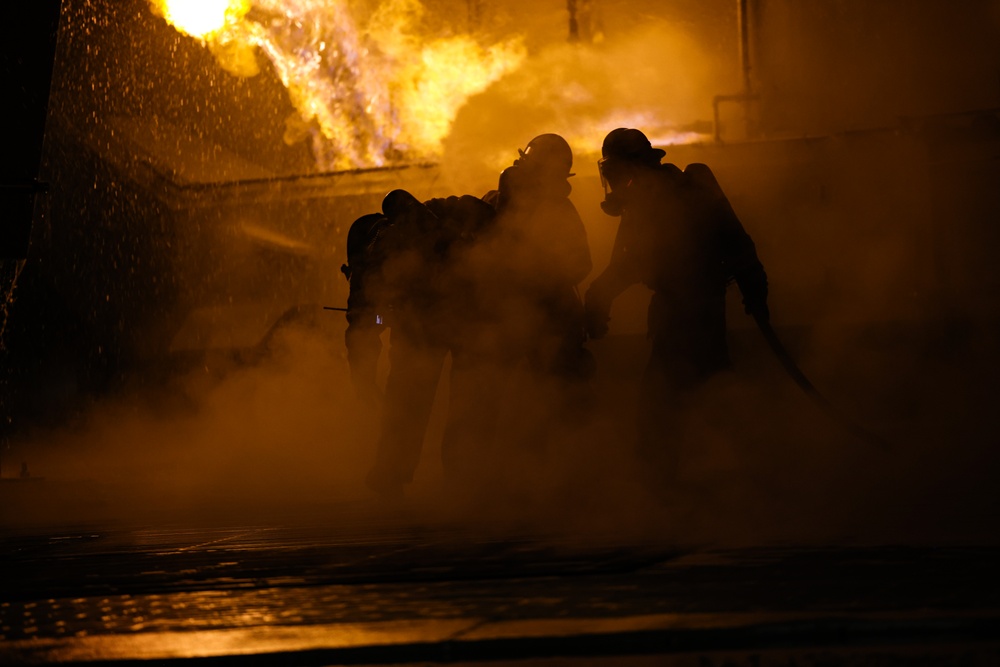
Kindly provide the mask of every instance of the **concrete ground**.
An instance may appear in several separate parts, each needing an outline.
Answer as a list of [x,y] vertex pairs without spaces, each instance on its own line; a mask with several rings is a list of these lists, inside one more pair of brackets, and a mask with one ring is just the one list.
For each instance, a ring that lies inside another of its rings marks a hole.
[[[501,521],[471,524],[422,507],[394,508],[358,501],[243,520],[198,517],[29,523],[6,522],[0,530],[0,664],[164,665],[185,662],[206,665],[505,664],[548,666],[660,665],[694,667],[885,665],[966,665],[976,667],[1000,664],[1000,583],[995,570],[1000,548],[967,546],[799,546],[791,544],[725,548],[641,540],[611,531],[583,536],[571,530],[543,530]],[[44,481],[0,484],[6,503],[42,490]]]

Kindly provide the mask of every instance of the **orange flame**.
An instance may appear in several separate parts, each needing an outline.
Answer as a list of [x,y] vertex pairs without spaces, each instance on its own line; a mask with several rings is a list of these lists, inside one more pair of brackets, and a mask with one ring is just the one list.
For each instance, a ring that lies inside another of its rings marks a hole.
[[249,0],[151,0],[154,10],[161,15],[181,33],[203,40],[210,39],[229,24],[237,22],[248,12],[250,4]]
[[372,167],[401,162],[436,159],[457,112],[467,99],[521,65],[526,53],[520,38],[485,46],[467,34],[427,40],[418,35],[415,27],[425,10],[419,0],[384,0],[364,23],[352,12],[347,0],[154,0],[154,9],[181,32],[201,40],[212,50],[221,66],[244,77],[257,73],[254,49],[267,55],[298,113],[286,120],[286,142],[310,140],[319,169],[343,169]]

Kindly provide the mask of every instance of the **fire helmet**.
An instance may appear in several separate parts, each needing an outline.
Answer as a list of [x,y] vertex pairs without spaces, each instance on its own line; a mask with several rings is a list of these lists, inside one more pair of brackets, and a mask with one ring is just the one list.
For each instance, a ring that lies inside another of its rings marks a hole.
[[568,143],[562,136],[552,133],[545,133],[537,136],[530,141],[524,150],[518,149],[520,157],[514,164],[545,175],[561,178],[567,178],[574,175],[570,171],[572,167],[573,157],[572,150]]
[[640,130],[631,128],[617,128],[609,133],[605,138],[602,147],[602,156],[605,160],[610,159],[617,159],[636,162],[657,164],[667,154],[661,149],[653,148],[650,141]]
[[422,203],[406,190],[400,189],[395,189],[388,193],[384,198],[382,204],[382,210],[386,217],[393,218],[403,215],[407,212],[422,207]]
[[355,269],[360,265],[364,264],[366,251],[372,242],[380,225],[387,219],[382,213],[371,213],[362,216],[353,222],[347,234],[346,245],[347,263],[341,266],[341,271],[349,282]]

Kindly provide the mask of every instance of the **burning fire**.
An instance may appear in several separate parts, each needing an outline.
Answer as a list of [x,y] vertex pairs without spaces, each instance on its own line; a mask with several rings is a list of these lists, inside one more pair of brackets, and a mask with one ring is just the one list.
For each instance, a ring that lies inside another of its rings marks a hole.
[[152,0],[155,9],[172,25],[179,31],[190,36],[205,40],[218,33],[229,23],[236,23],[249,11],[249,0]]
[[178,30],[207,44],[222,67],[240,76],[257,74],[257,50],[269,59],[298,113],[286,120],[285,142],[310,141],[319,168],[329,170],[375,167],[393,163],[437,158],[457,112],[467,99],[521,65],[526,53],[520,38],[484,46],[467,33],[429,39],[418,35],[418,25],[425,12],[420,0],[384,0],[368,17],[360,17],[349,0],[151,0],[154,10]]

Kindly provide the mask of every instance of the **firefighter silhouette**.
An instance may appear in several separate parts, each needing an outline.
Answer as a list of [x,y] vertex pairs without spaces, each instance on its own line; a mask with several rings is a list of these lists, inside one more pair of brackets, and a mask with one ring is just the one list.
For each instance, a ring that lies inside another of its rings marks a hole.
[[476,316],[455,317],[464,305],[472,303],[468,277],[459,269],[462,252],[493,218],[494,210],[477,198],[469,196],[435,199],[422,203],[404,190],[393,190],[383,200],[382,213],[370,214],[356,220],[348,234],[348,264],[342,269],[350,282],[345,340],[354,385],[362,398],[373,399],[379,395],[375,375],[383,330],[389,328],[389,370],[382,405],[382,419],[375,463],[365,479],[371,489],[385,498],[401,497],[405,485],[411,482],[418,464],[434,398],[447,355],[465,347],[462,340],[469,336]]
[[506,382],[506,396],[496,402],[512,417],[499,422],[508,428],[498,436],[496,469],[502,471],[505,465],[518,475],[523,467],[536,465],[552,435],[581,423],[590,400],[590,379],[594,371],[593,357],[585,346],[586,336],[583,304],[577,286],[591,272],[592,264],[586,231],[578,212],[570,199],[573,156],[570,146],[560,135],[548,133],[534,137],[501,174],[497,188],[483,197],[497,208],[497,218],[489,233],[488,247],[497,268],[484,273],[480,290],[483,300],[492,305],[492,329],[504,344],[498,366],[509,373],[495,381]]
[[346,340],[354,383],[361,396],[376,396],[375,367],[381,349],[380,334],[387,326],[390,331],[389,365],[376,463],[368,477],[368,485],[382,495],[397,496],[416,470],[436,388],[446,356],[451,355],[449,410],[442,445],[442,461],[448,481],[474,486],[489,476],[505,453],[496,441],[498,419],[511,398],[511,369],[525,365],[534,375],[568,383],[584,383],[593,372],[593,360],[585,348],[584,306],[575,286],[592,270],[584,224],[568,196],[572,151],[559,135],[545,134],[532,140],[500,177],[498,187],[481,200],[468,195],[420,202],[404,191],[395,191],[386,196],[382,213],[359,217],[348,234],[349,264],[343,268],[351,283]]
[[494,251],[503,264],[503,282],[497,288],[498,303],[507,310],[501,324],[505,335],[516,354],[524,357],[533,370],[569,379],[586,379],[592,372],[592,358],[583,346],[586,337],[583,306],[577,287],[590,273],[592,264],[587,235],[579,213],[570,199],[573,153],[567,142],[557,134],[542,134],[531,140],[512,165],[502,172],[497,189],[485,194],[484,200],[494,205],[498,215],[492,230]]
[[645,470],[655,471],[658,483],[669,482],[677,475],[676,424],[670,417],[683,407],[687,395],[713,376],[731,366],[727,344],[725,297],[728,283],[735,280],[741,292],[746,313],[767,319],[767,278],[751,237],[747,234],[708,166],[694,163],[683,170],[672,164],[660,164],[666,152],[653,148],[647,137],[637,129],[617,128],[608,134],[603,143],[599,168],[606,195],[601,208],[610,215],[621,217],[609,265],[589,286],[585,299],[588,332],[593,339],[606,335],[612,301],[629,286],[641,282],[653,291],[648,310],[648,333],[653,346],[641,382],[638,428],[638,456]]

